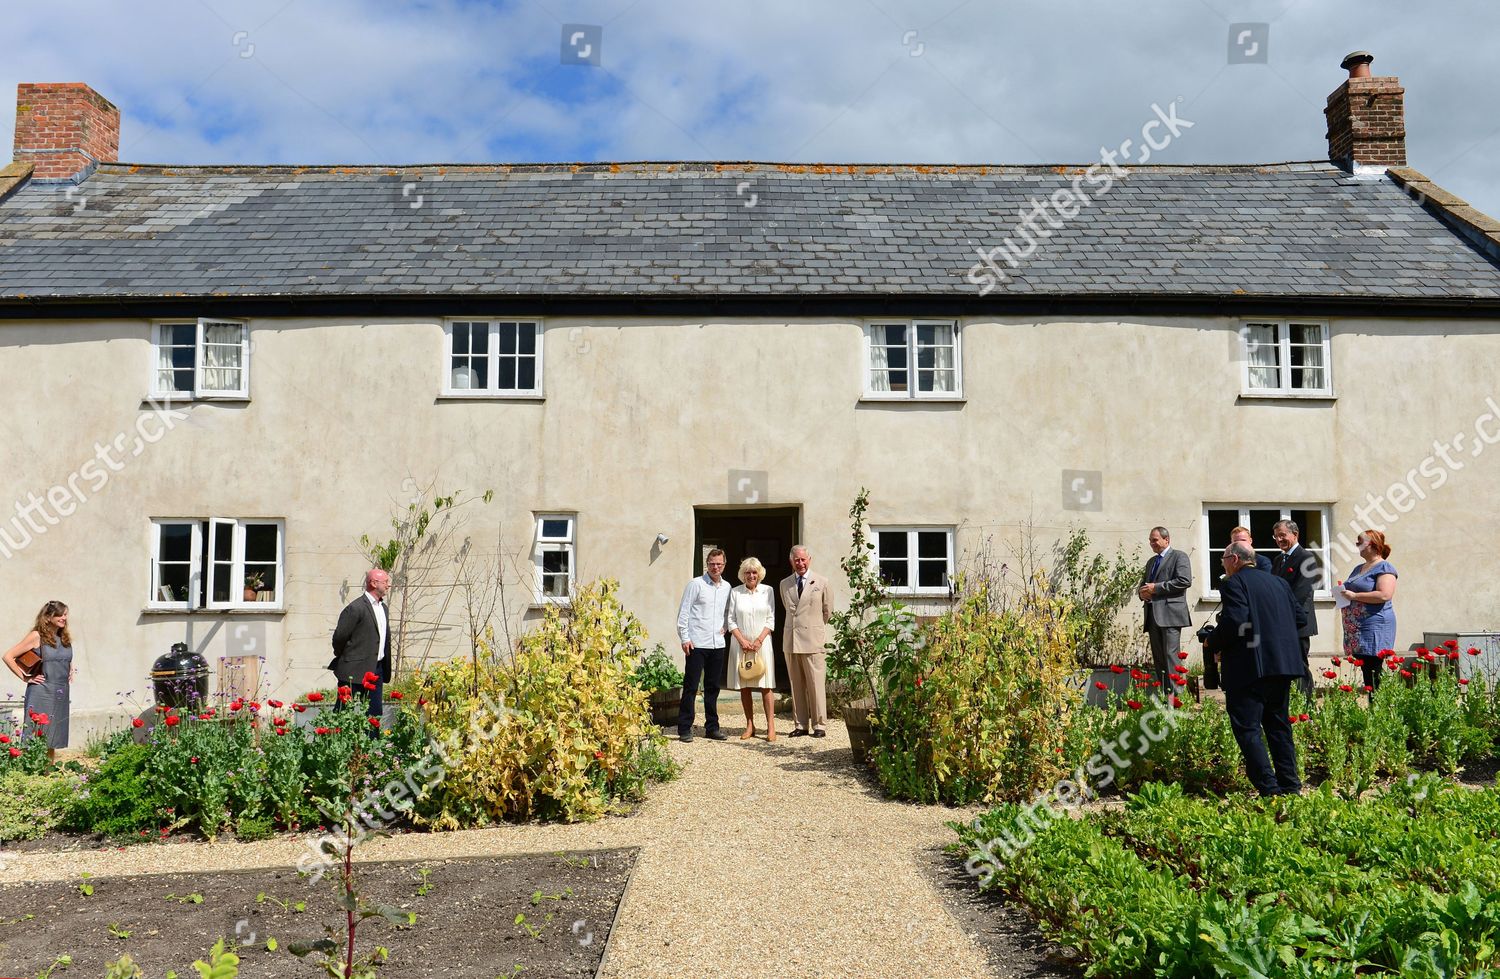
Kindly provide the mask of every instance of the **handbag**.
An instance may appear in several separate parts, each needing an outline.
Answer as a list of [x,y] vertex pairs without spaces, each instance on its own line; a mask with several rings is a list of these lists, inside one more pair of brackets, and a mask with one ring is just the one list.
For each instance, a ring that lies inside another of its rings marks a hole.
[[43,667],[43,659],[36,650],[28,650],[17,655],[15,661],[27,678],[41,674]]
[[[1202,682],[1204,689],[1212,690],[1220,688],[1220,672],[1216,657],[1205,648],[1203,652],[1204,673]],[[1217,625],[1217,614],[1214,619],[1206,623],[1197,633],[1200,643],[1205,644],[1209,634],[1213,632]]]
[[765,665],[758,652],[747,651],[742,649],[737,659],[737,670],[739,681],[743,684],[748,684],[760,679],[765,674]]

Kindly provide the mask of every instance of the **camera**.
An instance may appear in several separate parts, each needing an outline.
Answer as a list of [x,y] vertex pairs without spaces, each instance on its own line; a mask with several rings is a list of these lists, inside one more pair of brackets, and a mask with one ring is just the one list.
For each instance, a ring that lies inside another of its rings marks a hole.
[[1201,644],[1207,644],[1207,643],[1216,630],[1216,624],[1210,621],[1197,630],[1195,634]]

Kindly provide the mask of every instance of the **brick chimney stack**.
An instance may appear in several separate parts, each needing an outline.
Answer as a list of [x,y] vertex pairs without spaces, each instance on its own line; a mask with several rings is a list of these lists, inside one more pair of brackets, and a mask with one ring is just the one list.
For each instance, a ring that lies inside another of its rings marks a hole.
[[1350,171],[1360,167],[1390,167],[1406,165],[1404,110],[1404,89],[1396,76],[1373,77],[1369,67],[1374,57],[1367,52],[1357,51],[1347,56],[1341,64],[1349,73],[1349,78],[1328,97],[1325,110],[1330,161]]
[[18,85],[13,161],[17,163],[34,165],[33,179],[72,179],[86,174],[99,162],[116,162],[118,157],[120,115],[118,109],[85,83],[22,83]]

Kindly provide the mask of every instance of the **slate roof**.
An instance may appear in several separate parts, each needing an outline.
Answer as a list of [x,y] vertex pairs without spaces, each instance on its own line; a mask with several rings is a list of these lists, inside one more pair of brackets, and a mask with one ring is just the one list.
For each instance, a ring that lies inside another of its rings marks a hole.
[[[973,297],[978,290],[967,278],[977,254],[1015,236],[1019,210],[1073,182],[1081,168],[642,163],[632,164],[300,168],[103,165],[79,185],[28,180],[0,203],[0,300],[222,296],[252,297],[852,294]],[[1363,297],[1367,299],[1500,300],[1500,266],[1386,177],[1355,177],[1326,162],[1259,166],[1138,167],[1047,239],[991,296]]]

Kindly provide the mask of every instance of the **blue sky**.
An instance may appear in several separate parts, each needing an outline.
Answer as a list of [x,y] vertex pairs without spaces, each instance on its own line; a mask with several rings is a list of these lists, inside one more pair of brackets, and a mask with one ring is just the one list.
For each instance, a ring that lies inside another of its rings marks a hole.
[[[19,81],[86,81],[123,110],[121,159],[140,163],[419,163],[699,159],[861,162],[1078,163],[1138,132],[1156,105],[1180,99],[1178,113],[1195,124],[1158,157],[1159,162],[1270,162],[1324,158],[1324,99],[1345,78],[1338,61],[1355,48],[1373,51],[1375,74],[1398,74],[1406,85],[1410,164],[1491,214],[1500,213],[1500,87],[1492,78],[1500,5],[1490,0],[1447,0],[1421,9],[1391,0],[1140,0],[1136,3],[1028,0],[759,0],[752,4],[670,2],[666,0],[519,0],[512,2],[317,0],[171,0],[151,4],[59,0],[11,7],[0,43],[0,81],[10,93]],[[599,27],[599,66],[562,63],[564,23]],[[1231,24],[1263,24],[1265,62],[1229,64]],[[0,139],[11,141],[12,113],[3,112]]]

